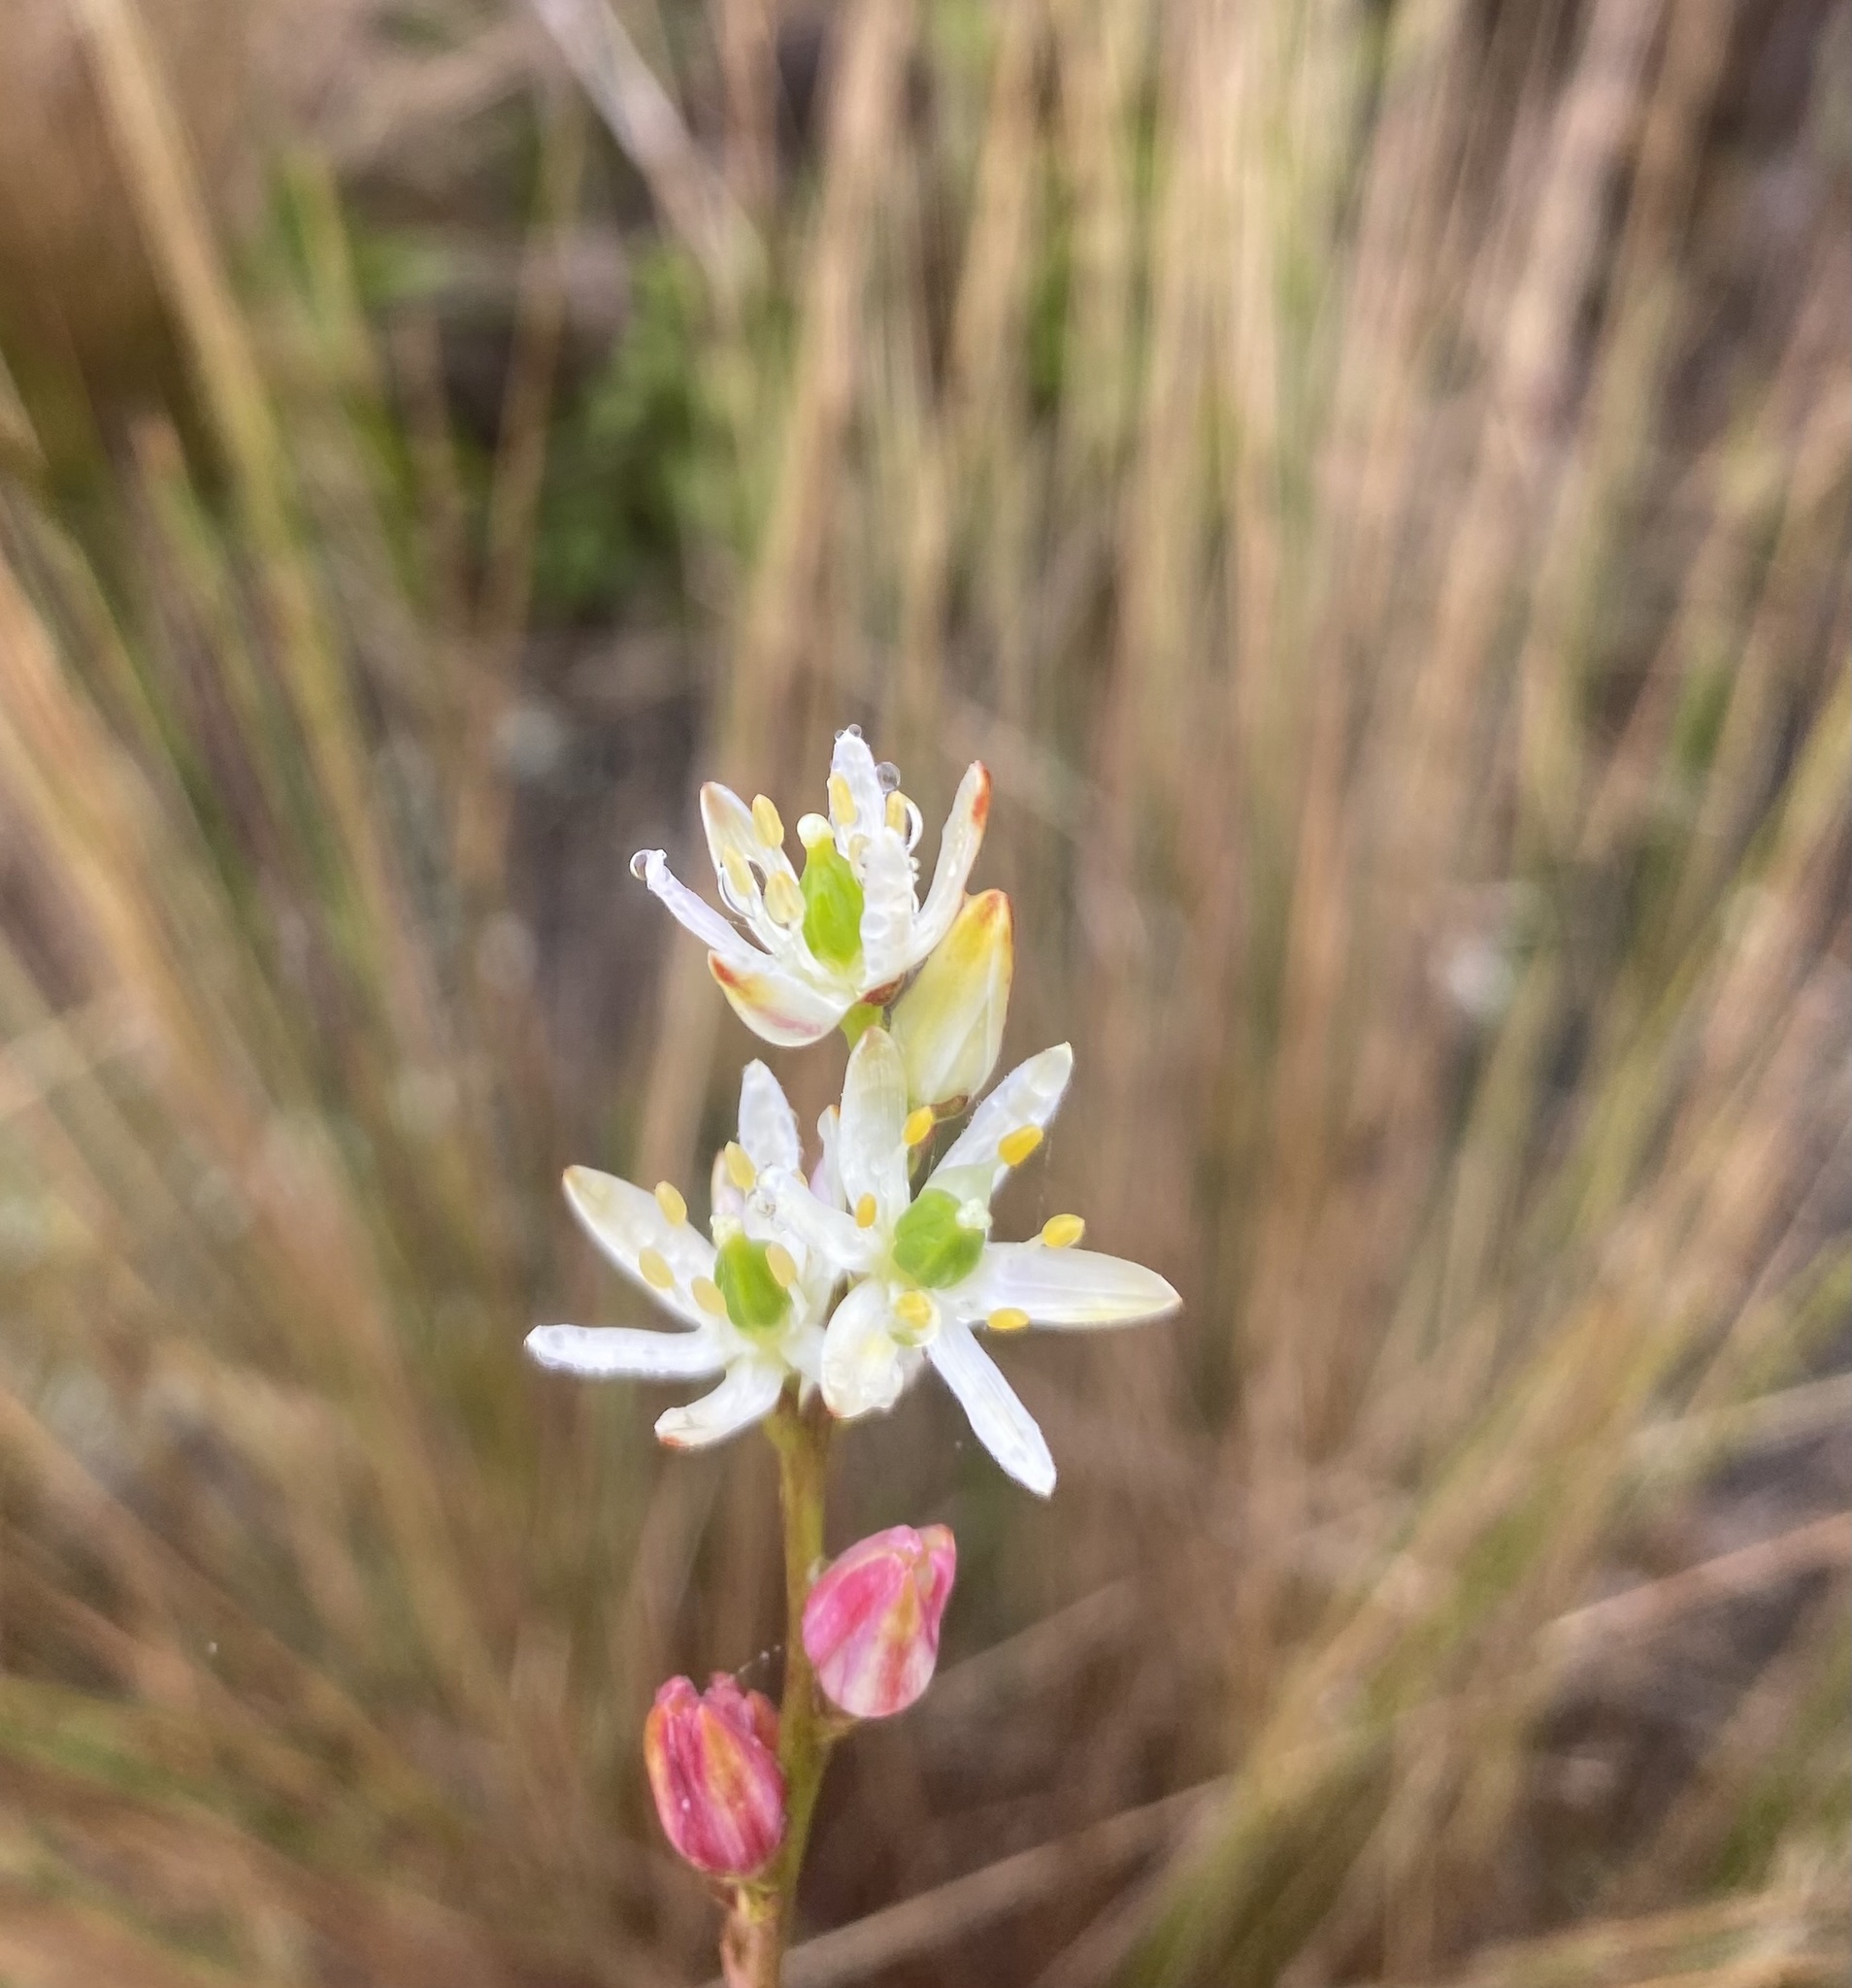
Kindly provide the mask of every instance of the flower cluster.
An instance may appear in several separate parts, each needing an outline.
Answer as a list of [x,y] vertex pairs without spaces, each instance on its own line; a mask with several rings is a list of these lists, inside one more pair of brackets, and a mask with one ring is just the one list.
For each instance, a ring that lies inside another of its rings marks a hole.
[[[542,1325],[526,1341],[538,1363],[584,1376],[715,1383],[657,1419],[657,1436],[676,1448],[712,1444],[770,1415],[782,1458],[836,1421],[888,1411],[927,1366],[956,1397],[978,1439],[1011,1478],[1046,1497],[1057,1474],[1043,1436],[981,1342],[1034,1325],[1075,1330],[1156,1318],[1177,1308],[1176,1292],[1143,1266],[1081,1248],[1082,1219],[1058,1213],[1030,1241],[992,1240],[992,1202],[1004,1181],[1038,1150],[1070,1082],[1074,1056],[1065,1043],[1032,1056],[986,1092],[1000,1050],[1013,974],[1013,915],[1003,892],[965,892],[988,818],[990,777],[975,763],[962,779],[923,900],[917,885],[921,813],[852,727],[837,738],[823,812],[797,820],[802,868],[793,865],[777,807],[709,783],[700,800],[723,914],[672,875],[662,850],[641,851],[632,870],[708,947],[710,970],[736,1012],[763,1040],[785,1048],[819,1042],[840,1026],[851,1044],[839,1104],[824,1112],[808,1157],[792,1107],[764,1062],[749,1062],[742,1079],[736,1134],[713,1159],[705,1236],[673,1182],[647,1189],[583,1167],[567,1170],[566,1198],[595,1244],[672,1321],[672,1330]],[[957,1553],[948,1529],[901,1527],[865,1539],[817,1574],[808,1548],[790,1554],[791,1648],[782,1711],[722,1673],[703,1691],[681,1676],[660,1689],[645,1728],[646,1771],[665,1833],[686,1861],[727,1888],[740,1950],[776,1952],[824,1757],[847,1724],[905,1710],[930,1684]],[[785,1480],[787,1538],[821,1539],[821,1477]]]
[[1073,1051],[1064,1044],[1033,1055],[996,1085],[931,1167],[923,1164],[944,1122],[961,1114],[988,1080],[999,1051],[1013,971],[1012,914],[1004,893],[964,894],[989,812],[989,775],[975,763],[961,782],[925,900],[917,895],[919,812],[852,727],[837,738],[824,814],[805,813],[796,826],[805,867],[792,867],[777,808],[710,782],[700,799],[720,897],[736,925],[674,877],[661,850],[640,852],[632,868],[708,947],[711,971],[743,1020],[773,1044],[810,1044],[841,1024],[855,1038],[839,1106],[825,1112],[807,1167],[795,1115],[771,1071],[755,1060],[743,1076],[737,1135],[714,1160],[709,1238],[689,1224],[685,1197],[668,1181],[650,1191],[581,1167],[566,1174],[567,1199],[594,1241],[681,1331],[542,1325],[527,1340],[537,1361],[587,1376],[679,1380],[720,1377],[712,1392],[657,1421],[664,1442],[687,1447],[720,1441],[769,1413],[788,1384],[845,1419],[891,1408],[926,1364],[956,1396],[979,1440],[1012,1478],[1045,1497],[1057,1474],[1042,1434],[979,1341],[1029,1327],[1088,1328],[1160,1318],[1179,1304],[1169,1282],[1141,1265],[1081,1248],[1081,1218],[1059,1213],[1030,1242],[992,1241],[991,1204],[1000,1185],[1040,1146],[1072,1077]]

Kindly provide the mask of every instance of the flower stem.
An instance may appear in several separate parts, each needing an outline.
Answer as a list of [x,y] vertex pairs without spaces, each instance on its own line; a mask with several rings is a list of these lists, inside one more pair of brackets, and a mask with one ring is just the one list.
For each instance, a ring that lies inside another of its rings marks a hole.
[[778,1456],[784,1545],[786,1603],[785,1675],[779,1718],[779,1762],[786,1785],[786,1832],[778,1856],[762,1881],[739,1895],[723,1937],[722,1953],[729,1988],[778,1988],[782,1957],[814,1807],[834,1738],[820,1703],[802,1634],[804,1607],[823,1554],[824,1505],[831,1420],[819,1400],[802,1408],[790,1390],[764,1425]]

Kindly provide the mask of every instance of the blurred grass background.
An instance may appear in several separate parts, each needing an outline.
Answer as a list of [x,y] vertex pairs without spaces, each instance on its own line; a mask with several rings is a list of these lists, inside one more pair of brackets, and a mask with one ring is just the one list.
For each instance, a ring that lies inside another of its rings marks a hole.
[[[708,774],[810,806],[834,726],[860,720],[934,819],[971,755],[998,780],[981,878],[1015,895],[1021,965],[1007,1054],[1073,1038],[1077,1085],[1015,1222],[1071,1207],[1186,1293],[1178,1324],[1009,1355],[1064,1473],[1046,1509],[1008,1486],[930,1388],[847,1441],[831,1535],[946,1518],[963,1559],[941,1682],[918,1712],[845,1748],[826,1799],[791,1982],[1774,1987],[1842,1980],[1848,1958],[1848,728],[1852,12],[1827,0],[546,0],[533,13],[484,0],[17,0],[0,33],[0,1980],[23,1988],[669,1983],[711,1972],[711,1911],[658,1840],[637,1772],[641,1713],[670,1669],[776,1674],[779,1582],[765,1446],[668,1460],[648,1438],[662,1397],[543,1379],[518,1355],[532,1319],[636,1315],[562,1217],[556,1176],[572,1160],[694,1187],[750,1044],[624,866],[657,841],[698,872],[693,788]],[[777,1060],[812,1118],[841,1055]]]

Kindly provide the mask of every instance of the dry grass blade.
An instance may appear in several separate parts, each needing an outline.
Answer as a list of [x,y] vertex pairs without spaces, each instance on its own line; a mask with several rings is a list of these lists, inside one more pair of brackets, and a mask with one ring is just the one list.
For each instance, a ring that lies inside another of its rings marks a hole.
[[[1774,1988],[1842,1975],[1847,1942],[1845,1305],[1852,1281],[1846,644],[1852,637],[1845,0],[1267,0],[869,3],[812,23],[740,0],[624,26],[603,0],[539,10],[644,184],[555,97],[512,105],[531,30],[456,16],[465,56],[429,55],[427,102],[517,123],[524,272],[500,377],[427,297],[387,326],[391,390],[361,298],[391,247],[313,163],[281,176],[277,215],[233,268],[213,237],[165,84],[152,0],[74,0],[86,59],[193,384],[189,406],[136,411],[72,498],[0,377],[0,1972],[30,1984],[657,1983],[711,1966],[707,1901],[645,1843],[636,1735],[659,1675],[691,1663],[776,1666],[766,1458],[661,1459],[640,1397],[549,1385],[520,1369],[527,1324],[612,1305],[555,1207],[564,1163],[691,1181],[745,1047],[693,947],[613,911],[637,842],[696,842],[688,795],[710,774],[806,806],[829,725],[861,721],[932,820],[969,757],[988,760],[998,795],[980,880],[1011,890],[1019,954],[1010,1048],[1073,1040],[1078,1077],[1045,1153],[999,1210],[1012,1235],[1068,1207],[1186,1294],[1173,1325],[1000,1352],[1060,1458],[1060,1498],[1033,1511],[985,1471],[930,1390],[844,1441],[833,1532],[946,1517],[962,1576],[936,1698],[844,1749],[822,1814],[792,1981],[970,1982]],[[537,568],[581,412],[634,480],[673,491],[677,553],[597,609],[560,609]],[[581,201],[703,295],[658,321],[643,273],[610,380],[562,419],[582,355],[554,251]],[[823,1050],[794,1074],[812,1118],[839,1073]],[[409,148],[356,138],[370,175]]]

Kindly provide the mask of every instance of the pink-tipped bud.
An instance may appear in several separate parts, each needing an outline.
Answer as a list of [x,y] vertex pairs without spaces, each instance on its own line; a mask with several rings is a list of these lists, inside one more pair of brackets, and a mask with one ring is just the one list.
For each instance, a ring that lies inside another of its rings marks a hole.
[[803,1641],[825,1695],[840,1708],[859,1718],[881,1718],[904,1710],[924,1693],[935,1671],[942,1618],[954,1581],[956,1558],[955,1540],[947,1527],[932,1526],[919,1533],[905,1525],[877,1533],[849,1548],[824,1571],[808,1598],[803,1618]]
[[759,1693],[743,1689],[731,1676],[717,1673],[706,1693],[698,1693],[687,1677],[674,1677],[659,1689],[645,1728],[645,1760],[659,1817],[674,1847],[696,1868],[715,1875],[745,1878],[761,1872],[778,1848],[785,1827],[785,1784],[777,1760],[777,1721],[773,1706]]

